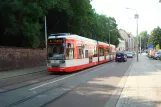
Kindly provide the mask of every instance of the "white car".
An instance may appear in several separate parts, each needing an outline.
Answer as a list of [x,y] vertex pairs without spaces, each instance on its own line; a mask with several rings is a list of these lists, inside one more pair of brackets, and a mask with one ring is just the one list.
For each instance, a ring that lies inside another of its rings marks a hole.
[[133,54],[134,56],[133,52],[126,52],[127,58],[133,58]]

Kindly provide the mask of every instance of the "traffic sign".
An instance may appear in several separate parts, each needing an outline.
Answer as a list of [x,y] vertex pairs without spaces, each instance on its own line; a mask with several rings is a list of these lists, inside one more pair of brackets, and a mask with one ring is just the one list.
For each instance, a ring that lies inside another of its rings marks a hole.
[[148,48],[152,48],[153,50],[154,46],[152,45],[148,45]]

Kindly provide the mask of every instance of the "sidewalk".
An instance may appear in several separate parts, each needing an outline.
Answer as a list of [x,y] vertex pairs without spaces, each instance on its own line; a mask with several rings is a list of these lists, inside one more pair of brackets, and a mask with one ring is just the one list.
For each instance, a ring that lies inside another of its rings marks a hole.
[[2,79],[10,77],[22,75],[31,73],[38,72],[46,70],[46,66],[38,66],[40,67],[28,68],[15,70],[5,71],[0,72],[0,79]]
[[161,61],[153,60],[152,60],[148,58],[144,55],[139,55],[139,62],[135,62],[130,72],[122,92],[118,101],[116,107],[161,107]]

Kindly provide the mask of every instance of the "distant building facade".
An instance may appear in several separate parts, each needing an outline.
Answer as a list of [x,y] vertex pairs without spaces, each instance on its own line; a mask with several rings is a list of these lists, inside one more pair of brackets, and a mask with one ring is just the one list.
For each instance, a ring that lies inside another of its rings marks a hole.
[[119,29],[119,33],[122,39],[119,39],[120,42],[117,48],[117,50],[122,51],[134,51],[135,49],[135,43],[134,38],[131,33],[127,33],[125,30],[121,29]]
[[132,34],[128,32],[127,35],[128,33],[128,49],[126,50],[130,51],[134,51],[135,49],[135,43],[134,38]]
[[121,29],[119,29],[119,33],[122,39],[119,39],[119,43],[120,42],[117,48],[117,50],[122,51],[126,50],[127,46],[127,40],[126,40],[128,36],[125,30]]

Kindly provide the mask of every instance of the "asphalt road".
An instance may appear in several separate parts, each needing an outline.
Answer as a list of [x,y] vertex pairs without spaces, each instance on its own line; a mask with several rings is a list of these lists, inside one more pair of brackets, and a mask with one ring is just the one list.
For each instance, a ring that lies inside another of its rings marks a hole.
[[[17,87],[13,90],[1,93],[0,94],[0,107],[38,107],[42,106],[47,107],[80,107],[85,106],[100,107],[104,107],[105,103],[106,103],[117,86],[120,80],[124,75],[131,64],[132,60],[133,59],[128,59],[128,61],[124,63],[117,63],[113,62],[107,63],[94,67],[75,73],[63,75],[49,75],[51,79],[47,79],[44,81],[40,81],[36,83],[28,85],[24,85],[23,87]],[[24,76],[23,78],[25,82],[30,81],[31,81],[31,78]],[[35,76],[31,76],[34,77],[35,81],[41,78],[46,74],[42,75],[42,74],[38,76],[40,78],[35,78]],[[18,82],[17,84],[22,84],[19,79],[18,79],[12,83],[16,84],[16,81]],[[0,83],[5,83],[4,81],[0,80]],[[7,86],[13,85],[14,84],[9,84],[7,81],[8,85]],[[8,81],[13,81],[13,79],[9,79]],[[2,86],[0,87],[4,86],[6,85],[0,85]],[[24,78],[29,78],[27,79]]]
[[12,90],[23,87],[33,84],[34,84],[44,81],[55,78],[61,76],[60,74],[52,75],[46,71],[40,71],[42,72],[38,72],[26,74],[18,76],[10,77],[2,79],[0,79],[0,93],[1,93]]

